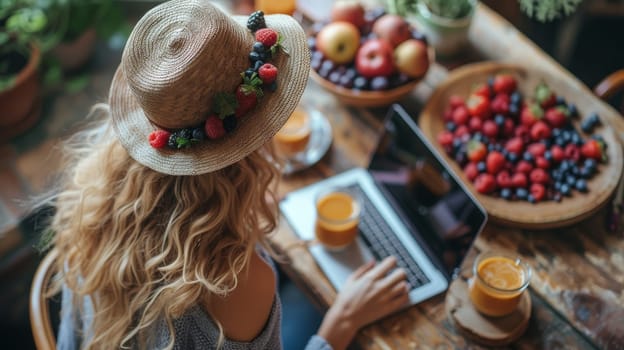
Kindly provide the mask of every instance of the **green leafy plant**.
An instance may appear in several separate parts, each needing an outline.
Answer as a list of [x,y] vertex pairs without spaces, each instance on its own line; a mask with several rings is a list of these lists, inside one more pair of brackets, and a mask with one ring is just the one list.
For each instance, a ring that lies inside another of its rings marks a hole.
[[69,0],[69,20],[67,30],[63,39],[65,41],[72,41],[91,28],[95,29],[98,35],[103,38],[107,38],[114,34],[122,26],[123,20],[123,15],[117,1],[111,0]]
[[541,22],[551,21],[560,17],[563,15],[569,15],[573,13],[582,1],[583,0],[519,0],[520,6],[523,12],[525,12],[529,17],[534,18]]
[[65,33],[67,20],[67,0],[0,0],[0,91],[12,87],[16,75],[27,63],[30,56],[31,45],[37,45],[42,52],[46,52],[57,44]]

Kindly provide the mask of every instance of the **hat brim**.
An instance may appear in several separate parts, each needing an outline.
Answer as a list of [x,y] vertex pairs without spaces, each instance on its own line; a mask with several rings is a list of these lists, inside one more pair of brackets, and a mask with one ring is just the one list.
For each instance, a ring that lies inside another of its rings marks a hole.
[[[219,139],[205,141],[186,149],[172,150],[166,148],[156,149],[149,144],[148,139],[150,133],[157,129],[147,118],[133,94],[121,66],[117,70],[112,81],[109,99],[113,127],[121,143],[126,149],[131,157],[140,163],[158,172],[173,175],[197,175],[215,171],[236,163],[266,143],[279,131],[296,107],[305,88],[309,75],[310,55],[305,34],[299,23],[290,16],[282,15],[268,15],[264,17],[268,28],[275,29],[283,38],[282,46],[288,51],[278,53],[272,62],[278,69],[277,89],[273,92],[267,92],[252,111],[240,119],[236,129]],[[247,17],[234,16],[235,21],[241,26],[246,27]]]

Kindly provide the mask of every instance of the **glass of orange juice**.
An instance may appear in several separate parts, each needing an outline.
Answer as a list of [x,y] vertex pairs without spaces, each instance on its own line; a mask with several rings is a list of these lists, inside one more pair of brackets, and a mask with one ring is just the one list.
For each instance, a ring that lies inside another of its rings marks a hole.
[[256,10],[260,10],[267,14],[284,14],[291,15],[295,12],[296,8],[296,0],[255,0],[255,4]]
[[469,282],[469,295],[473,304],[478,311],[486,315],[495,317],[508,315],[516,309],[525,291],[529,284],[532,272],[530,266],[517,257],[512,257],[504,254],[488,252],[480,254],[475,260],[473,267],[473,276]]
[[303,106],[299,105],[291,115],[285,124],[273,138],[277,153],[286,160],[292,159],[305,150],[309,142],[312,128],[309,114]]
[[348,188],[342,187],[330,187],[321,191],[317,194],[315,202],[316,212],[316,217],[315,232],[316,238],[325,248],[335,251],[342,250],[351,244],[357,236],[358,232],[358,226],[361,209],[361,199],[358,194]]

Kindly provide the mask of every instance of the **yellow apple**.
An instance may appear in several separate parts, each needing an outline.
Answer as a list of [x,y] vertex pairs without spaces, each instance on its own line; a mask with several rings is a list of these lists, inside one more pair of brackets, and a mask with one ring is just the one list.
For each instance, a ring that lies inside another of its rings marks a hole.
[[319,51],[328,59],[337,64],[343,64],[351,62],[354,58],[358,49],[360,42],[360,33],[357,27],[349,22],[340,21],[330,23],[321,29],[317,35],[316,40],[316,44]]
[[411,78],[415,78],[423,76],[427,71],[429,67],[429,59],[427,45],[422,41],[414,39],[409,39],[398,45],[394,50],[394,63],[396,68],[402,73]]

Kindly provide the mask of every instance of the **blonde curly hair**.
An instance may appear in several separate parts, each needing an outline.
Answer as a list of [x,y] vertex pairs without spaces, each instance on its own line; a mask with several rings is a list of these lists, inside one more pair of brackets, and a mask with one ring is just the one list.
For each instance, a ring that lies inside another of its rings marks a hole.
[[[241,161],[216,172],[195,176],[174,176],[158,173],[134,161],[120,145],[106,120],[96,129],[80,133],[66,144],[67,172],[62,191],[52,200],[57,209],[50,226],[56,233],[52,243],[59,255],[57,261],[58,274],[53,292],[58,292],[64,284],[73,291],[78,308],[84,298],[91,298],[95,312],[86,349],[107,349],[140,346],[149,342],[148,329],[164,318],[171,334],[168,349],[172,347],[175,339],[173,320],[206,297],[226,295],[237,287],[237,276],[245,267],[258,244],[268,247],[266,238],[276,227],[278,211],[273,189],[277,172],[271,147],[257,150]],[[99,105],[100,110],[108,111],[108,105]]]

